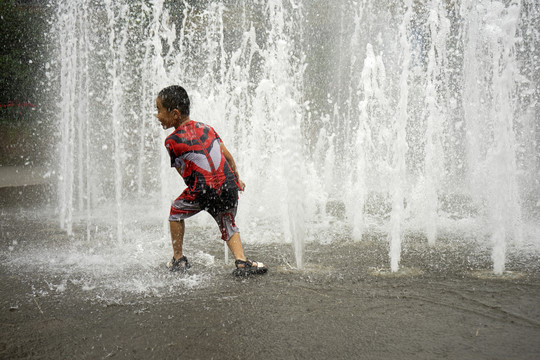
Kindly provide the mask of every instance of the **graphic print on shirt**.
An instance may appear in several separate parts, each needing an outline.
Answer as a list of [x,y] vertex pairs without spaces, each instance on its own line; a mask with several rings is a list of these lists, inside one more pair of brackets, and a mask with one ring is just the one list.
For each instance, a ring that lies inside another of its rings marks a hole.
[[200,191],[207,187],[215,189],[219,189],[227,182],[232,182],[236,185],[236,178],[225,159],[220,148],[221,139],[214,129],[209,126],[199,122],[189,121],[178,128],[170,135],[166,138],[165,145],[169,152],[171,159],[171,166],[178,168],[186,184],[191,191]]

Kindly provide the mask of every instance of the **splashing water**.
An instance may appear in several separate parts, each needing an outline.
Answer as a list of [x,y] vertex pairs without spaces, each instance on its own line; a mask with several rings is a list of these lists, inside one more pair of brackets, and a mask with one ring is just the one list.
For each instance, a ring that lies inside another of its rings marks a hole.
[[[170,201],[182,191],[182,185],[169,166],[163,142],[166,135],[155,121],[154,99],[159,89],[174,83],[184,85],[193,100],[192,118],[213,125],[233,153],[248,191],[241,196],[238,219],[245,242],[284,241],[293,245],[298,269],[304,267],[304,247],[322,228],[335,227],[357,240],[372,232],[388,234],[390,270],[398,272],[404,235],[408,231],[421,232],[429,244],[435,245],[441,232],[468,232],[491,239],[493,271],[500,275],[505,269],[505,251],[509,245],[539,250],[538,238],[534,236],[540,217],[540,166],[539,91],[540,5],[535,1],[397,1],[267,1],[185,1],[180,4],[160,0],[82,2],[58,0],[54,31],[58,52],[59,130],[61,137],[58,147],[60,225],[70,234],[74,224],[85,224],[87,239],[97,235],[93,229],[108,221],[116,243],[133,242],[133,212],[139,208],[144,218],[163,223],[161,236],[168,236],[166,219]],[[196,227],[208,219],[192,220]]]

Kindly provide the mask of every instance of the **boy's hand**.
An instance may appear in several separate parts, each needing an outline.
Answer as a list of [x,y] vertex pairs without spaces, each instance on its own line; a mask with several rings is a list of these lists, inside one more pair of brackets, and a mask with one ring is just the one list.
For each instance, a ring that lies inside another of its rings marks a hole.
[[242,192],[243,190],[244,192],[245,186],[245,184],[242,180],[238,179],[239,184]]

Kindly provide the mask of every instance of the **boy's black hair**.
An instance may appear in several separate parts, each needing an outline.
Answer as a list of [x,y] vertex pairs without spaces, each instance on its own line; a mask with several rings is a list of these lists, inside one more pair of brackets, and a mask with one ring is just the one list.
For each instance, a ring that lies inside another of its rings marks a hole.
[[169,111],[176,109],[180,110],[181,115],[189,116],[190,112],[190,101],[187,93],[185,89],[178,85],[172,85],[161,90],[158,95],[164,108],[165,108]]

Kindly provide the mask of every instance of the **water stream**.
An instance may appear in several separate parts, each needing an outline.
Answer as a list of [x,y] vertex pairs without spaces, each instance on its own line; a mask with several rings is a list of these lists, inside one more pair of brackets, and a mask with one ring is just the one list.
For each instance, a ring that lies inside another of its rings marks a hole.
[[[183,190],[183,183],[169,166],[163,142],[167,135],[155,121],[155,96],[161,88],[173,84],[183,84],[192,98],[192,119],[210,123],[218,132],[235,158],[248,191],[241,195],[238,222],[245,242],[274,242],[291,244],[298,268],[303,268],[306,243],[324,241],[319,235],[334,228],[356,242],[373,233],[388,241],[388,266],[392,272],[399,271],[403,238],[412,233],[434,246],[448,233],[461,233],[489,241],[495,275],[505,272],[506,250],[509,246],[540,252],[540,85],[540,4],[534,0],[334,1],[201,1],[129,0],[77,1],[57,0],[52,32],[55,36],[58,95],[58,204],[60,224],[70,234],[75,224],[85,226],[88,239],[106,234],[115,243],[138,243],[134,236],[137,219],[164,224],[154,236],[168,239],[167,215],[170,202]],[[189,224],[202,227],[210,219],[201,216]]]

